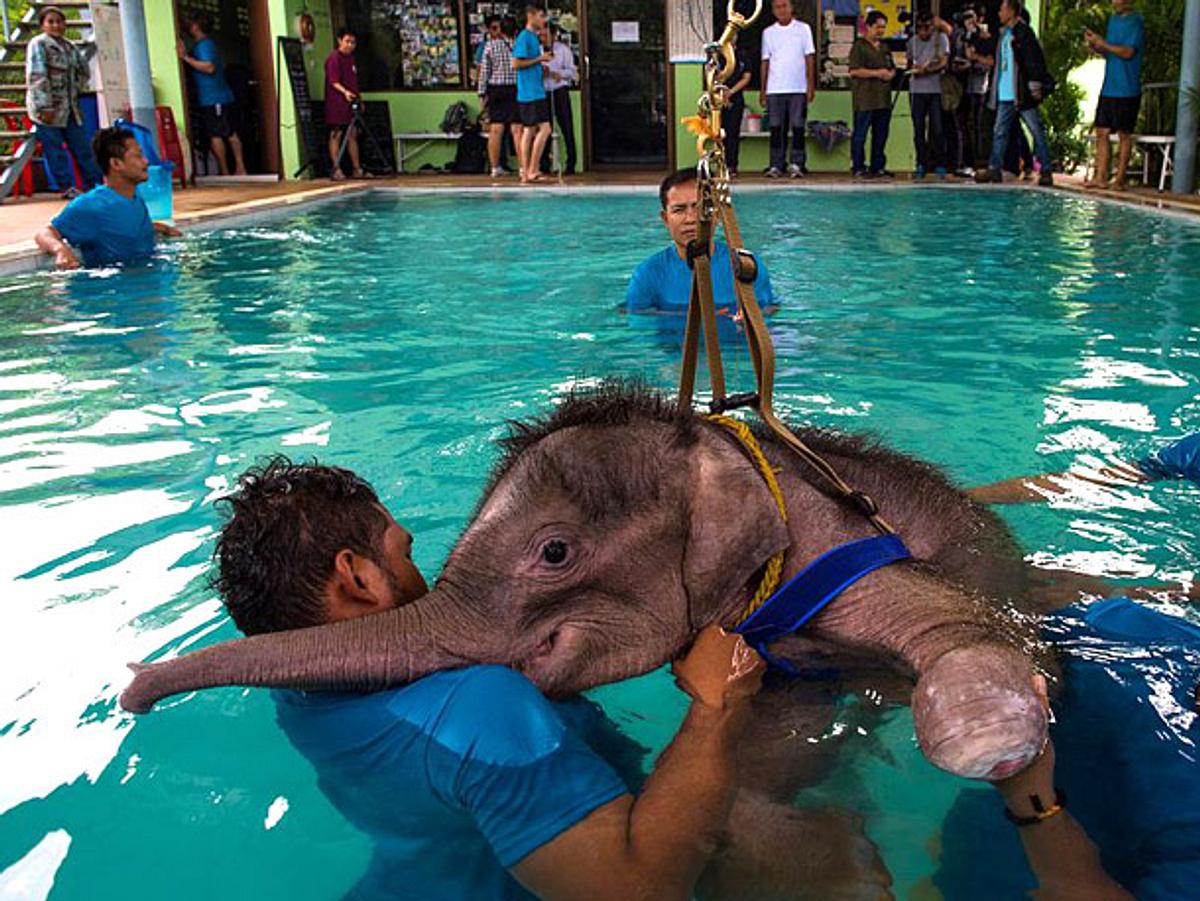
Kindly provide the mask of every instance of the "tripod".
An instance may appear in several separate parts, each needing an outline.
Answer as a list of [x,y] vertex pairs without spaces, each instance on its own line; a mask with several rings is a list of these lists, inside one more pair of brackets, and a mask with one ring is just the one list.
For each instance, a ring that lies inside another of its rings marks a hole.
[[375,155],[382,162],[383,174],[388,175],[395,173],[393,167],[387,163],[387,157],[382,147],[368,125],[363,115],[363,106],[361,100],[356,99],[350,103],[352,117],[350,123],[345,126],[341,142],[336,156],[333,163],[332,173],[340,171],[352,134],[357,132],[364,135]]

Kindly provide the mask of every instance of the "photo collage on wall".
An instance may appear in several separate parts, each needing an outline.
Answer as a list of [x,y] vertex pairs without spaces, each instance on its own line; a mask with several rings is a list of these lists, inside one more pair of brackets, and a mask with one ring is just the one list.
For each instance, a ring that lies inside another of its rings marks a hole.
[[[486,20],[490,15],[511,16],[516,20],[518,31],[525,26],[524,16],[525,2],[511,2],[483,0],[465,0],[464,5],[468,43],[471,83],[473,87],[477,82],[477,67],[475,63],[479,49],[486,36]],[[552,4],[547,9],[549,21],[556,22],[561,29],[559,40],[569,45],[574,52],[577,66],[581,57],[578,15],[574,4]]]
[[461,85],[460,36],[457,2],[428,3],[417,0],[401,0],[393,5],[392,18],[397,22],[402,53],[401,79],[403,87],[452,87]]

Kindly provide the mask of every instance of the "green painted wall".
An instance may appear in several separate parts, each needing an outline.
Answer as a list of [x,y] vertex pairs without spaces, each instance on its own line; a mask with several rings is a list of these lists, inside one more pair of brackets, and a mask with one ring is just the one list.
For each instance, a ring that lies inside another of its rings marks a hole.
[[146,0],[144,7],[151,68],[151,76],[156,106],[170,106],[179,130],[185,168],[190,178],[192,165],[191,156],[187,149],[190,145],[186,117],[186,90],[176,49],[177,38],[173,4],[170,0]]
[[[911,117],[906,93],[896,100],[886,152],[888,168],[894,171],[908,171],[915,167],[915,155]],[[676,64],[674,68],[675,107],[678,118],[695,114],[695,104],[701,90],[701,66],[697,64]],[[851,94],[847,91],[819,91],[809,112],[809,120],[843,121],[852,125]],[[850,141],[846,141],[827,153],[810,138],[808,144],[808,167],[812,171],[848,173],[850,166]],[[739,168],[746,173],[761,172],[769,163],[768,139],[765,134],[761,137],[747,137],[744,133],[740,148]],[[681,167],[692,166],[698,159],[695,137],[677,122],[676,127],[677,164]],[[760,112],[756,94],[749,94],[746,103],[756,112]]]
[[[404,92],[364,92],[364,99],[389,102],[392,133],[437,132],[447,107],[460,100],[466,102],[473,118],[479,114],[479,100],[474,91],[418,91]],[[441,166],[454,159],[456,147],[452,141],[436,141],[421,151],[407,170],[411,172],[426,164]],[[571,98],[579,169],[583,163],[582,117],[580,110],[580,96],[578,91],[572,91]]]

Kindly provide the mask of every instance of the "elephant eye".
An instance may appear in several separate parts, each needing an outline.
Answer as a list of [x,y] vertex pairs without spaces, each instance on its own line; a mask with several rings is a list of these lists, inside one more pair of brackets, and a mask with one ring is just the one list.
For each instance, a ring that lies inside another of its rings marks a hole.
[[569,550],[567,543],[560,539],[550,539],[543,544],[541,550],[541,558],[547,564],[553,566],[560,566],[565,562],[568,556]]

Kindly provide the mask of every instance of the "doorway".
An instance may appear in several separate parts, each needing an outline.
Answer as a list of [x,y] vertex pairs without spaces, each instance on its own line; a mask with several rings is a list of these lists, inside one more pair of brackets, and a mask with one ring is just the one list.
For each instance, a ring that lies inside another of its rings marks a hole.
[[588,105],[589,166],[667,168],[669,152],[668,136],[670,123],[665,4],[636,0],[586,0],[586,60],[584,71]]
[[[210,0],[183,0],[177,6],[179,35],[190,47],[191,38],[187,31],[187,23],[193,13],[208,14],[212,25],[211,37],[217,46],[224,66],[224,76],[234,96],[235,117],[232,123],[241,139],[247,172],[251,174],[275,173],[279,171],[277,130],[274,125],[274,86],[271,80],[270,38],[266,4],[263,0],[237,0],[215,3]],[[216,161],[208,149],[209,142],[196,103],[195,85],[188,66],[182,66],[188,110],[189,136],[196,175],[217,175]]]

